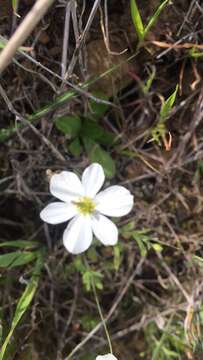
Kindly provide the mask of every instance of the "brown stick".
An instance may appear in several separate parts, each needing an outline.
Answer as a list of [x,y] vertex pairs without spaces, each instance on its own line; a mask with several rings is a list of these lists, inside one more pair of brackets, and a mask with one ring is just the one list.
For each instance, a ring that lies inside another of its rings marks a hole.
[[54,1],[55,0],[37,0],[35,4],[27,15],[17,29],[5,47],[0,54],[0,75],[3,71],[8,65],[12,59],[17,50],[24,42],[28,37],[34,28],[44,15],[47,11],[48,9]]
[[148,43],[151,43],[158,47],[162,48],[179,49],[198,49],[203,50],[203,46],[202,44],[188,43],[176,44],[178,43],[170,43],[158,41],[152,41]]

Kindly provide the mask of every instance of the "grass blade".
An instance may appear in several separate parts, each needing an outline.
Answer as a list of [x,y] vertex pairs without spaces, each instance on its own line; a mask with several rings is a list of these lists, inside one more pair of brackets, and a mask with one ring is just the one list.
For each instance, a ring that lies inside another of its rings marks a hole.
[[144,85],[143,85],[142,89],[145,95],[148,94],[149,91],[151,87],[156,74],[155,66],[152,70],[151,74],[150,74],[148,79]]
[[171,94],[167,100],[163,102],[160,112],[160,120],[163,121],[165,120],[172,110],[176,97],[178,89],[178,85],[176,85],[175,91]]
[[34,248],[38,246],[39,244],[35,241],[19,240],[16,240],[12,241],[6,241],[2,243],[0,243],[0,248],[3,247],[14,247],[26,249],[29,248]]
[[33,298],[38,286],[39,277],[42,266],[42,258],[43,257],[39,256],[34,269],[33,274],[31,279],[19,300],[16,309],[13,320],[11,326],[11,328],[5,340],[1,349],[0,356],[0,360],[3,360],[8,345],[15,329],[22,317],[25,312],[28,308]]
[[136,0],[131,0],[130,2],[131,14],[134,26],[137,33],[138,37],[140,41],[144,39],[145,32],[144,27],[140,13],[137,5]]
[[166,6],[169,1],[170,0],[167,0],[163,1],[155,12],[150,19],[146,27],[145,26],[143,38],[145,37],[155,23],[158,19],[160,14]]

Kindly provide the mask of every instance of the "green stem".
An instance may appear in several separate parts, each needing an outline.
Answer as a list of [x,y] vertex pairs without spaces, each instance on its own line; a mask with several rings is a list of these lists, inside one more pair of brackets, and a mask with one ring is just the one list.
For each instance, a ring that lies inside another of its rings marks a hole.
[[92,276],[91,279],[92,287],[96,303],[101,320],[103,324],[104,329],[106,334],[107,339],[111,355],[113,353],[111,341],[109,333],[107,328],[106,321],[103,315],[101,307],[99,301],[96,288],[95,284],[94,279]]

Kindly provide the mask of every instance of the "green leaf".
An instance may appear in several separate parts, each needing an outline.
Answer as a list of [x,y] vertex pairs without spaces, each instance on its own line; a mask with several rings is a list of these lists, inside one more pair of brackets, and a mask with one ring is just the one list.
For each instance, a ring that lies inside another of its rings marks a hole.
[[155,67],[153,67],[151,74],[150,74],[148,79],[144,85],[143,85],[142,89],[144,93],[144,94],[148,94],[148,93],[150,89],[152,84],[155,77],[156,71]]
[[[73,98],[77,96],[78,92],[77,90],[69,90],[63,94],[59,96],[52,102],[35,112],[27,117],[27,120],[33,123],[35,121],[46,115],[54,110],[63,104],[67,102]],[[7,128],[4,128],[0,129],[0,141],[4,142],[8,137],[12,135],[19,129],[23,127],[22,123],[18,123],[20,124],[15,124],[15,126],[11,126]],[[93,78],[93,80],[83,83],[79,89],[84,90],[92,84],[93,84],[100,79],[100,76],[96,76],[98,77]],[[0,46],[4,47],[7,42],[7,40],[6,39],[2,39],[1,35],[0,38],[1,42]],[[119,64],[112,67],[109,72],[115,71],[116,69],[120,68],[121,64]],[[32,62],[37,61],[30,56],[29,55],[29,60]],[[28,55],[23,51],[22,50],[19,52],[25,56]]]
[[144,27],[140,13],[137,5],[136,0],[130,0],[130,2],[131,14],[134,26],[137,33],[137,35],[140,41],[142,41],[144,38]]
[[99,322],[98,319],[97,319],[90,314],[87,314],[83,315],[80,319],[80,321],[85,331],[90,332],[98,323]]
[[144,242],[143,243],[141,239],[137,238],[135,238],[136,241],[139,248],[140,253],[142,257],[146,256],[148,251],[148,249],[145,243]]
[[37,246],[40,246],[38,245],[40,244],[35,241],[20,240],[16,240],[14,241],[8,241],[1,243],[0,242],[0,247],[14,247],[26,249],[29,248],[33,248]]
[[67,134],[71,136],[77,136],[81,128],[81,121],[80,117],[76,116],[63,116],[58,118],[54,121],[56,128],[65,134]]
[[80,141],[78,137],[76,137],[68,146],[68,148],[72,155],[74,155],[76,157],[80,156],[80,155],[82,151],[82,149]]
[[167,118],[172,110],[176,97],[178,89],[178,85],[176,85],[176,87],[174,91],[169,97],[167,100],[166,99],[162,105],[160,112],[160,120],[163,121]]
[[104,289],[103,288],[102,280],[103,276],[100,272],[96,271],[93,271],[88,269],[88,270],[83,273],[82,277],[83,283],[86,289],[86,291],[90,291],[92,286],[92,283],[94,283],[95,287],[99,289],[100,290]]
[[114,268],[117,272],[119,268],[120,268],[121,260],[121,249],[120,245],[116,245],[116,247],[115,245],[113,249],[114,251]]
[[[92,99],[91,99],[89,103],[91,112],[90,114],[91,118],[92,118],[96,120],[102,117],[108,109],[109,107],[109,105],[102,103],[97,102]],[[109,98],[103,94],[96,92],[95,92],[92,94],[98,98],[101,98],[102,100],[106,100]]]
[[158,19],[160,15],[160,14],[166,6],[169,1],[170,0],[166,0],[164,1],[163,1],[152,16],[149,21],[147,25],[144,30],[144,36],[142,37],[145,37],[152,27],[156,22]]
[[163,354],[164,352],[166,356],[167,354],[168,359],[173,359],[171,358],[180,359],[180,355],[176,353],[176,352],[166,348],[167,347],[163,347],[162,350]]
[[129,238],[131,235],[132,231],[134,231],[135,227],[135,221],[132,221],[128,223],[123,226],[122,227],[120,230],[120,231],[122,235],[123,236],[127,238]]
[[95,247],[93,246],[92,246],[88,249],[87,254],[88,261],[89,260],[92,262],[96,262],[98,259],[98,255]]
[[188,52],[191,57],[195,58],[199,58],[203,57],[203,52],[202,51],[198,51],[194,48],[193,48],[188,51]]
[[132,234],[133,239],[136,241],[140,251],[142,257],[146,256],[148,251],[151,247],[151,244],[150,239],[151,241],[150,235],[147,234],[151,231],[148,229],[142,229],[144,230],[133,231]]
[[77,271],[81,273],[82,275],[86,270],[86,268],[84,264],[83,265],[82,257],[79,255],[75,257],[73,263],[76,270]]
[[10,253],[1,255],[0,256],[0,267],[7,268],[11,268],[23,265],[28,263],[32,261],[36,258],[37,254],[37,252],[23,252],[18,251]]
[[99,125],[94,121],[86,119],[85,118],[80,134],[81,137],[87,137],[103,145],[112,145],[115,139],[114,135],[111,133],[103,129],[103,127]]
[[116,170],[115,162],[109,154],[109,153],[102,149],[100,145],[96,143],[92,140],[88,138],[83,138],[85,148],[89,158],[91,162],[95,162],[99,163],[103,167],[105,174],[107,178],[112,178],[115,176]]
[[5,340],[1,349],[0,356],[0,360],[3,360],[8,345],[12,337],[14,331],[20,320],[25,312],[28,308],[30,304],[37,289],[39,278],[40,273],[43,263],[41,254],[40,253],[36,262],[32,277],[30,281],[26,287],[17,305],[13,320],[11,326],[11,328]]

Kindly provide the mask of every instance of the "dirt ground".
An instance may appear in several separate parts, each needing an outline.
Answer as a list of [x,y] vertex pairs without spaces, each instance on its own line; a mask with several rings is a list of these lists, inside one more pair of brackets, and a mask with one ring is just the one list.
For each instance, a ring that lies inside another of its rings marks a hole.
[[[85,290],[76,260],[63,249],[61,237],[65,225],[51,226],[42,223],[39,217],[40,210],[52,199],[49,193],[47,171],[72,170],[80,174],[91,161],[83,143],[80,153],[74,155],[69,148],[72,138],[61,132],[55,125],[55,120],[61,116],[74,115],[81,116],[84,122],[89,117],[92,97],[102,93],[107,101],[106,110],[98,119],[99,125],[118,139],[113,146],[101,143],[101,147],[111,155],[116,167],[115,175],[106,182],[124,185],[135,195],[135,205],[130,215],[119,222],[120,234],[118,254],[111,248],[95,247],[87,253],[88,260],[96,271],[102,271],[104,290],[100,293],[100,301],[105,315],[109,316],[108,326],[116,356],[121,360],[203,359],[202,337],[203,317],[202,293],[203,237],[203,59],[202,53],[203,35],[203,7],[200,0],[174,0],[168,4],[147,36],[140,49],[136,50],[137,36],[131,17],[129,0],[103,2],[91,19],[91,11],[95,1],[73,1],[77,6],[69,33],[67,59],[63,62],[65,17],[67,12],[67,1],[57,0],[26,41],[23,52],[19,52],[1,76],[0,89],[0,241],[33,240],[45,249],[46,254],[38,289],[31,306],[24,316],[13,335],[7,358],[19,360],[63,360],[87,335],[100,322],[93,295]],[[1,269],[0,315],[4,338],[12,321],[16,304],[32,271],[33,264],[29,263],[23,266]],[[21,17],[14,16],[10,0],[4,0],[0,9],[0,40],[9,38],[33,5],[34,0],[19,0],[17,12]],[[101,327],[80,349],[72,359],[90,360],[107,349],[105,334]],[[166,121],[166,136],[158,143],[152,140],[153,130],[158,122],[161,103],[172,94],[178,83],[178,92],[173,109]],[[157,0],[137,2],[145,24],[161,2]],[[144,93],[143,88],[153,71],[154,77],[149,91]],[[74,34],[84,36],[84,41],[78,49]],[[92,19],[90,29],[84,34],[85,24]],[[125,226],[130,223],[134,225],[131,230],[126,230]],[[7,253],[9,248],[2,247],[1,254]]]

